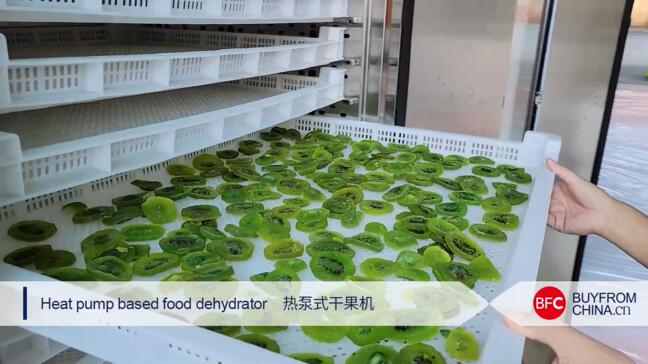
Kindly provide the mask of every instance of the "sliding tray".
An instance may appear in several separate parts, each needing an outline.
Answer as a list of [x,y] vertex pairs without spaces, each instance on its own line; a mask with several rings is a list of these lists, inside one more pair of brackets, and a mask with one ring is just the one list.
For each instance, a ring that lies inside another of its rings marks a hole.
[[319,22],[332,21],[335,17],[348,17],[348,0],[342,0],[0,0],[0,21],[44,22],[111,23],[193,24],[226,24]]
[[4,37],[0,33],[0,113],[134,95],[229,81],[324,65],[343,58],[344,28],[320,27],[318,38],[280,36],[132,26],[78,27],[9,28],[0,30]]
[[287,75],[273,75],[230,82],[80,104],[0,115],[0,206],[75,186],[118,173],[147,166],[229,140],[311,112],[343,99],[344,70],[324,67],[318,78]]
[[[371,139],[384,143],[421,144],[429,147],[430,151],[443,154],[478,155],[489,157],[497,163],[509,163],[524,167],[533,177],[533,183],[519,186],[518,190],[530,194],[527,202],[512,209],[521,219],[520,228],[508,233],[508,242],[494,243],[476,239],[504,277],[498,282],[477,281],[475,292],[490,300],[518,281],[535,280],[543,243],[547,213],[554,177],[545,166],[545,158],[558,156],[561,142],[557,137],[528,131],[522,143],[426,130],[396,127],[347,119],[319,117],[300,117],[280,125],[287,128],[295,128],[304,133],[320,129],[332,134],[345,134],[356,140]],[[150,328],[128,327],[84,328],[59,327],[43,328],[29,327],[35,332],[112,362],[215,363],[227,364],[264,362],[273,363],[293,362],[288,358],[234,341],[230,338],[199,328]],[[80,256],[80,240],[102,227],[100,223],[77,225],[71,223],[70,216],[61,212],[61,206],[73,201],[81,201],[91,206],[110,204],[111,197],[138,192],[129,182],[134,179],[158,180],[168,185],[169,178],[164,168],[171,163],[189,164],[198,153],[213,153],[218,150],[236,148],[238,140],[258,137],[260,133],[255,132],[238,139],[226,142],[168,161],[103,179],[81,186],[4,207],[0,216],[0,255],[27,244],[3,235],[9,225],[19,220],[44,219],[56,224],[60,231],[46,242],[56,248],[69,250]],[[496,311],[487,309],[462,326],[475,334],[481,345],[481,363],[520,363],[524,339],[506,329]],[[291,327],[270,336],[279,342],[282,353],[315,352],[335,356],[336,363],[342,363],[359,348],[346,338],[333,344],[316,343],[304,336],[298,327]],[[232,262],[237,280],[247,280],[252,274],[271,270],[274,264],[263,257],[262,249],[267,244],[259,239],[252,239],[256,247],[251,259],[241,262]],[[358,228],[344,229],[337,220],[330,219],[328,229],[349,236],[356,234],[370,221],[379,221],[389,227],[393,226],[396,215],[407,209],[395,204],[393,213],[381,217],[366,216]],[[0,264],[0,275],[7,280],[42,280],[48,278],[30,270]],[[387,247],[380,254],[357,248],[354,260],[357,264],[368,257],[395,258],[399,252]],[[443,349],[443,336],[438,335],[427,343],[443,353],[449,363],[454,363]],[[475,223],[480,220],[482,212],[479,206],[470,206],[466,218]],[[224,214],[218,221],[219,226],[238,222],[239,216]],[[451,177],[470,173],[470,166],[444,172],[444,176]],[[290,235],[298,241],[308,242],[307,234],[295,230],[294,224]],[[436,185],[422,188],[440,193],[448,201],[448,191]],[[176,202],[179,208],[202,202],[188,198]],[[489,196],[495,194],[489,182],[504,182],[504,177],[488,178]],[[314,280],[310,269],[299,273],[301,280]],[[381,193],[364,191],[365,199],[380,199]],[[211,201],[224,213],[226,204],[218,197]],[[282,204],[280,200],[263,202],[267,209]],[[222,184],[222,178],[209,179],[208,185]],[[180,227],[181,221],[164,226],[169,230]],[[399,349],[404,344],[388,341],[386,345]],[[419,247],[429,244],[432,240],[419,240]],[[159,250],[156,241],[151,241],[152,250]],[[312,203],[308,208],[318,207],[319,203]],[[140,217],[132,222],[145,221]],[[152,278],[159,279],[166,272]],[[363,167],[355,173],[364,173]]]

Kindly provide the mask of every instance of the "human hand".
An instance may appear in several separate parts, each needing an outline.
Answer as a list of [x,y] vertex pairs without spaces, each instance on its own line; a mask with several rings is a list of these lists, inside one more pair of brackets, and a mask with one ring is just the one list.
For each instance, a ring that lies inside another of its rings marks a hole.
[[549,210],[548,225],[558,231],[565,233],[579,235],[597,234],[602,236],[614,200],[605,192],[598,187],[561,165],[550,159],[547,159],[547,165],[550,171],[554,172],[557,178],[553,190]]

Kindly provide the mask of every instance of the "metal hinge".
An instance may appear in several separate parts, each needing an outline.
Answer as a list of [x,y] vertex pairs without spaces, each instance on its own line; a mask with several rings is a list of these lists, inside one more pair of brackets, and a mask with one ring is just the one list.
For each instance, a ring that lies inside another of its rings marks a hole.
[[537,105],[538,106],[542,104],[543,100],[543,92],[541,91],[537,91],[535,94],[534,101],[535,105]]

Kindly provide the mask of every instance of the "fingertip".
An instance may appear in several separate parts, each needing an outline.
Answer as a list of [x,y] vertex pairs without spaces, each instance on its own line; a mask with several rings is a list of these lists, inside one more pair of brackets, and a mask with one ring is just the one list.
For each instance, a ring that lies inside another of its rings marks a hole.
[[546,163],[548,168],[551,172],[554,172],[557,164],[553,159],[547,157],[546,159]]

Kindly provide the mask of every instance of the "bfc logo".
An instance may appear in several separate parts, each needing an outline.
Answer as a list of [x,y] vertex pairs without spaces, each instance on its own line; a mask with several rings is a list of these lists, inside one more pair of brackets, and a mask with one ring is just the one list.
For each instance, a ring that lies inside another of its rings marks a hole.
[[546,286],[537,291],[533,299],[533,306],[534,310],[538,316],[546,320],[553,320],[561,316],[565,312],[566,301],[565,297],[561,290],[553,286]]

